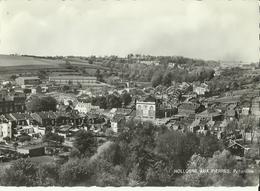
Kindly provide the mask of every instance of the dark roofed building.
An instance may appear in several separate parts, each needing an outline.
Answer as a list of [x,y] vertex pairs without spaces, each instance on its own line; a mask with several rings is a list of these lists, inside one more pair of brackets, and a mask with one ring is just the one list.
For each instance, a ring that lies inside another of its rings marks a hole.
[[209,108],[204,111],[195,115],[195,118],[198,119],[206,120],[219,121],[223,120],[223,116],[224,117],[222,113],[219,111],[215,109]]
[[179,114],[188,115],[198,113],[204,110],[205,108],[204,106],[198,103],[188,102],[183,102],[185,103],[181,103],[178,107],[178,112]]
[[13,126],[22,125],[30,125],[33,121],[34,119],[29,115],[31,114],[25,113],[12,113],[8,114],[5,114],[6,119],[11,122]]
[[55,112],[50,111],[48,112],[41,112],[33,113],[31,114],[32,118],[38,122],[41,126],[51,126],[55,125],[57,116]]
[[231,141],[228,147],[228,149],[231,153],[233,155],[243,157],[246,149],[244,146],[234,141]]
[[1,96],[0,99],[0,114],[3,114],[15,112],[24,112],[25,110],[25,102],[26,98],[24,94],[20,93],[16,93],[13,95],[9,95]]
[[39,85],[41,82],[39,77],[35,76],[32,76],[28,77],[19,77],[15,79],[17,80],[15,80],[17,84],[21,86],[22,85]]

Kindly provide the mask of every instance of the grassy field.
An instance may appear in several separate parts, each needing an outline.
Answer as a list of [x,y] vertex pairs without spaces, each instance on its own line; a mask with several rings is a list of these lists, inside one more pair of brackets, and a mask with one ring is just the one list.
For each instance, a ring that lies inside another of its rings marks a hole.
[[[14,74],[31,75],[37,75],[38,71],[40,70],[44,70],[51,73],[52,72],[56,73],[63,72],[63,70],[68,70],[66,67],[66,59],[55,59],[47,58],[31,57],[27,56],[7,55],[0,55],[0,79],[5,80],[11,79],[10,78],[10,76]],[[78,58],[74,58],[72,59],[68,59],[71,65],[77,69],[75,70],[80,70],[78,69],[85,70],[89,75],[93,75],[95,74],[97,69],[100,69],[102,71],[109,71],[110,69],[101,65],[97,64],[89,64],[88,61]],[[73,69],[72,68],[71,72],[78,72]]]
[[6,66],[10,67],[11,66],[15,66],[32,65],[57,65],[65,62],[62,60],[57,60],[45,59],[29,57],[18,56],[8,55],[0,55],[0,65],[1,67]]

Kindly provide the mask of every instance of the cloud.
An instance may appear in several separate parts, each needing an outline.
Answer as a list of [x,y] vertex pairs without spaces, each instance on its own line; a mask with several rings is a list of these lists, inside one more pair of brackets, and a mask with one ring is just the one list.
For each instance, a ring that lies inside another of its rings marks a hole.
[[202,1],[177,1],[165,0],[163,3],[159,0],[149,0],[103,1],[84,1],[82,0],[68,1],[53,0],[17,1],[2,1],[1,22],[1,38],[0,53],[12,53],[46,55],[80,55],[84,56],[93,55],[113,55],[125,56],[130,53],[136,53],[158,55],[179,55],[198,58],[224,60],[225,59],[231,59],[249,61],[256,61],[258,58],[258,9],[257,2],[251,1],[227,1],[223,0],[215,1],[206,0]]

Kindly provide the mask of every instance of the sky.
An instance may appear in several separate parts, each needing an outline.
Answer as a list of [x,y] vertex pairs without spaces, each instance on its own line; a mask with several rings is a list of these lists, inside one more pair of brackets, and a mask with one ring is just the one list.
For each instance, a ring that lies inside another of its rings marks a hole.
[[192,0],[64,0],[2,0],[0,4],[0,54],[24,54],[50,56],[61,55],[88,56],[92,55],[103,56],[113,55],[124,56],[131,53],[167,56],[181,56],[211,60],[232,60],[250,62],[258,61],[259,57],[258,22],[259,17],[257,0],[206,0],[202,1]]

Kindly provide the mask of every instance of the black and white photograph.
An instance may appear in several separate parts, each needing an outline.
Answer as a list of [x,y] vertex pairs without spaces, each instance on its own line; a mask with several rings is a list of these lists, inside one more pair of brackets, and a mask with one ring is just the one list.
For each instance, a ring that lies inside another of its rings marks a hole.
[[149,188],[167,187],[174,188],[257,187],[259,183],[260,159],[260,34],[260,17],[259,2],[255,0],[0,0],[0,187],[7,190],[11,187],[68,187],[82,187],[86,190],[90,187]]

